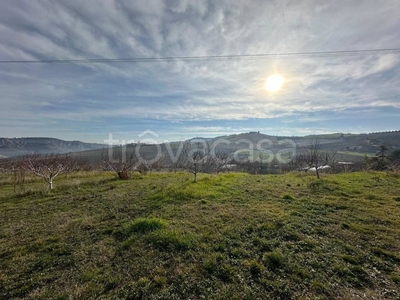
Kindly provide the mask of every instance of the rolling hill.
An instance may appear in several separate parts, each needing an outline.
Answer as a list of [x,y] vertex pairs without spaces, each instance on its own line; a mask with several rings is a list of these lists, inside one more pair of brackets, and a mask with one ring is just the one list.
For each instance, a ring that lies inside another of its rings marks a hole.
[[[365,155],[375,155],[380,145],[386,145],[390,152],[400,148],[400,131],[392,131],[386,132],[363,134],[345,134],[341,133],[318,135],[311,135],[300,137],[275,136],[263,134],[259,132],[252,132],[222,136],[204,139],[209,145],[216,145],[215,149],[232,155],[237,151],[249,156],[253,155],[258,157],[263,151],[267,150],[276,153],[281,150],[295,147],[297,151],[302,148],[306,147],[318,139],[323,150],[337,152],[337,160],[354,161],[358,161],[363,160]],[[51,153],[66,153],[73,152],[78,156],[88,158],[90,162],[95,162],[99,160],[103,150],[107,145],[102,144],[88,143],[77,141],[65,141],[53,138],[0,138],[0,158],[17,156],[32,153],[46,154]],[[141,144],[139,152],[143,158],[150,159],[155,157],[159,148],[164,156],[168,164],[170,153],[176,155],[181,142],[172,142],[168,144],[164,143],[159,145],[147,144]],[[137,144],[127,145],[129,151],[134,150]],[[198,141],[203,138],[197,137],[188,141]],[[246,153],[246,149],[253,150]]]
[[[360,161],[364,159],[365,155],[372,156],[376,154],[380,145],[386,145],[390,152],[400,148],[400,131],[388,132],[364,134],[346,134],[312,135],[301,137],[291,137],[266,135],[258,132],[251,132],[217,137],[210,139],[203,139],[210,145],[216,145],[215,149],[233,155],[237,150],[244,155],[258,157],[265,149],[275,154],[281,150],[295,147],[296,151],[308,146],[318,138],[321,145],[321,149],[325,151],[332,151],[336,152],[336,159],[340,161]],[[159,145],[141,144],[139,151],[143,158],[151,159],[157,156],[158,146],[165,157],[165,163],[168,163],[170,154],[176,155],[181,142],[173,142],[169,144],[164,143]],[[97,149],[78,153],[77,155],[88,158],[91,162],[99,160],[103,150]],[[133,151],[137,145],[127,145],[127,151]],[[199,141],[201,137],[197,137],[188,141]],[[253,151],[245,151],[250,149]]]
[[79,141],[66,141],[54,138],[40,137],[31,137],[29,138],[0,138],[0,158],[12,157],[17,156],[24,155],[28,153],[48,154],[51,153],[62,153],[77,152],[96,149],[102,148],[105,146],[101,144],[90,143],[86,143]]

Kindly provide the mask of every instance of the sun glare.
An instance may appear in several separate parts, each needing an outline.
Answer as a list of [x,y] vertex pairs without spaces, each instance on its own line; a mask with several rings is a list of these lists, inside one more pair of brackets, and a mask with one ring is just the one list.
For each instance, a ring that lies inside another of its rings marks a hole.
[[275,92],[279,91],[282,87],[284,83],[284,77],[278,74],[274,74],[274,75],[269,76],[266,81],[265,86],[266,89],[271,92]]

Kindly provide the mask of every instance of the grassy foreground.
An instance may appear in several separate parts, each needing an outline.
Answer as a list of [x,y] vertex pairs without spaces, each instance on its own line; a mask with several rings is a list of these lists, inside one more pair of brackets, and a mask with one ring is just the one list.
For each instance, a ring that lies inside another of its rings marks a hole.
[[359,173],[332,175],[324,175],[322,180],[303,174],[267,175],[226,174],[217,176],[201,175],[198,183],[193,183],[190,174],[172,173],[137,176],[125,181],[116,181],[110,173],[87,172],[69,175],[55,180],[55,190],[49,193],[42,192],[42,182],[31,179],[28,185],[29,191],[16,195],[8,178],[0,177],[0,299],[294,299],[400,299],[400,178],[382,173]]

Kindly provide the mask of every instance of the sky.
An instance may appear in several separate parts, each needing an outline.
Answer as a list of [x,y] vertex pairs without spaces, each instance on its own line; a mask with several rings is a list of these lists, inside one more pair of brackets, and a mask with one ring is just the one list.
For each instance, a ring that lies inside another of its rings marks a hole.
[[[292,136],[338,132],[353,133],[400,130],[400,52],[378,52],[380,53],[340,56],[298,56],[280,57],[186,60],[129,63],[123,62],[90,64],[0,63],[0,137],[22,137],[39,136],[101,143],[111,135],[118,140],[139,140],[149,136],[160,141],[172,141],[195,137],[209,137],[253,131],[274,135]],[[280,0],[275,1],[225,0],[168,1],[154,0],[141,1],[93,0],[84,1],[15,0],[1,2],[0,19],[0,61],[27,60],[106,59],[230,55],[385,49],[400,48],[400,0],[351,0]],[[283,86],[278,92],[269,92],[264,88],[267,77],[278,73],[286,79]]]

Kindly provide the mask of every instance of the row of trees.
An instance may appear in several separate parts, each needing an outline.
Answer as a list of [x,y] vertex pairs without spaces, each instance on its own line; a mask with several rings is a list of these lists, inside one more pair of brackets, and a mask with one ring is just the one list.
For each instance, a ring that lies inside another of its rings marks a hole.
[[[299,150],[295,157],[288,164],[280,164],[276,159],[264,164],[261,159],[254,162],[245,161],[239,162],[226,152],[214,149],[204,142],[186,142],[179,147],[174,161],[166,162],[165,157],[161,155],[154,158],[144,159],[136,156],[134,151],[130,152],[123,148],[113,148],[103,151],[99,164],[102,170],[113,171],[119,179],[128,179],[133,171],[137,171],[143,174],[157,170],[167,165],[174,170],[185,170],[191,173],[195,183],[199,173],[219,173],[225,171],[241,171],[255,174],[260,173],[269,173],[286,172],[295,170],[312,171],[320,178],[320,172],[328,167],[330,171],[335,165],[336,152],[323,151],[319,140],[315,140],[311,145]],[[25,183],[26,174],[30,173],[42,178],[46,183],[49,190],[53,190],[53,181],[58,175],[89,168],[88,162],[84,159],[69,155],[59,155],[55,154],[45,155],[32,154],[23,156],[13,160],[0,160],[0,172],[7,172],[12,173],[15,188],[18,186],[22,187]],[[365,159],[365,169],[371,169],[382,170],[395,168],[400,169],[400,150],[394,152],[388,157],[386,147],[382,145],[376,157]]]
[[[207,144],[202,142],[186,142],[177,149],[177,154],[174,161],[169,162],[169,167],[174,170],[183,169],[193,174],[195,183],[197,180],[197,175],[202,172],[207,173],[218,173],[226,169],[227,164],[231,159],[228,154],[229,153],[218,151],[218,152]],[[129,152],[123,148],[117,148],[115,149],[109,149],[109,151],[103,151],[101,158],[101,165],[103,170],[107,170],[114,171],[117,175],[119,179],[127,179],[132,171],[137,171],[144,174],[161,168],[165,162],[164,155],[153,158],[138,158],[133,150]]]
[[[41,155],[37,154],[30,154],[13,159],[0,161],[0,172],[10,173],[13,177],[14,189],[18,188],[23,189],[26,179],[26,174],[32,174],[43,179],[45,181],[48,191],[54,188],[53,183],[55,178],[62,174],[90,168],[87,160],[75,156],[56,154]],[[202,172],[210,173],[214,172],[218,173],[224,170],[227,164],[230,159],[228,154],[223,152],[216,153],[207,145],[200,143],[188,143],[183,145],[178,154],[177,159],[170,164],[173,169],[183,169],[188,171],[194,175],[194,181],[197,181],[197,175]],[[123,148],[113,148],[108,151],[103,151],[99,163],[100,169],[107,171],[114,171],[118,179],[128,179],[133,171],[135,171],[145,174],[161,168],[164,162],[164,155],[151,159],[145,159],[137,157],[133,151],[130,152]]]
[[56,177],[62,174],[83,169],[87,167],[87,163],[86,160],[68,155],[52,154],[47,155],[29,154],[16,159],[3,161],[0,165],[0,171],[4,172],[13,173],[14,190],[18,187],[24,187],[26,175],[28,173],[33,174],[43,179],[46,183],[49,190],[53,190],[53,182]]
[[369,157],[365,156],[365,164],[368,170],[369,169],[383,171],[385,170],[398,171],[400,170],[400,150],[397,150],[393,151],[389,156],[388,153],[388,149],[385,145],[381,145],[378,151],[374,157]]
[[307,172],[310,170],[315,171],[317,178],[320,178],[320,171],[325,167],[331,167],[335,162],[336,152],[331,152],[323,151],[319,139],[316,139],[314,143],[311,144],[298,154],[296,156],[293,161],[296,167],[301,169]]
[[193,174],[193,178],[196,183],[198,173],[217,173],[232,170],[246,172],[254,174],[263,173],[274,173],[291,171],[296,170],[310,171],[315,172],[316,176],[320,179],[320,172],[327,168],[331,169],[335,164],[336,156],[336,152],[323,150],[319,139],[315,139],[310,145],[297,150],[296,156],[291,157],[291,163],[281,163],[276,159],[266,162],[262,159],[261,154],[259,159],[251,161],[244,159],[239,159],[224,151],[216,149],[204,141],[199,142],[193,141],[180,144],[173,161],[168,161],[162,156],[151,159],[140,159],[135,156],[135,151],[128,152],[122,148],[109,149],[108,153],[104,151],[101,160],[103,169],[115,171],[119,179],[126,179],[132,171],[138,171],[142,173],[150,172],[154,169],[158,169],[163,166],[173,170],[185,170]]

